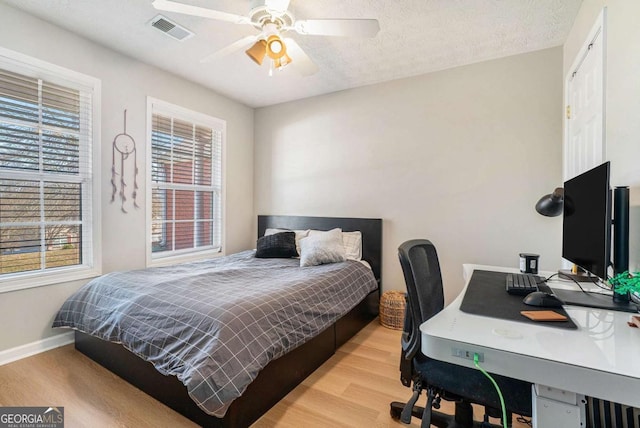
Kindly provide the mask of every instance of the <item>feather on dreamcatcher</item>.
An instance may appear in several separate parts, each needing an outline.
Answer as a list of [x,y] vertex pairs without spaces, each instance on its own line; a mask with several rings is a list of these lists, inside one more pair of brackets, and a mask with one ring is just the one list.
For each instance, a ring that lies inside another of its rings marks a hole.
[[[133,164],[134,169],[133,188],[131,195],[134,207],[139,208],[136,200],[138,188],[137,179],[138,172],[137,159],[137,154],[135,141],[126,131],[126,120],[127,110],[124,110],[124,132],[116,135],[112,144],[112,161],[111,178],[112,192],[111,203],[115,202],[116,194],[118,194],[121,202],[121,211],[127,213],[124,206],[127,199],[125,190],[128,185],[125,181],[125,163],[132,154],[133,156]],[[120,156],[120,160],[119,165],[120,169],[118,174],[116,160],[116,151]],[[116,179],[120,175],[119,181]]]

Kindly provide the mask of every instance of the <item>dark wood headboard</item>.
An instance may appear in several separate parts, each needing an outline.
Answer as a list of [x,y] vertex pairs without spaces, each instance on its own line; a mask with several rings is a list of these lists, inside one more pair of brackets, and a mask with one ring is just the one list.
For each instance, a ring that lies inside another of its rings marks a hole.
[[362,258],[370,264],[374,274],[380,285],[381,275],[382,241],[382,219],[354,218],[322,217],[294,216],[280,216],[258,215],[258,237],[263,236],[266,228],[299,229],[305,229],[328,230],[335,228],[341,228],[344,232],[355,231],[360,231],[362,234]]

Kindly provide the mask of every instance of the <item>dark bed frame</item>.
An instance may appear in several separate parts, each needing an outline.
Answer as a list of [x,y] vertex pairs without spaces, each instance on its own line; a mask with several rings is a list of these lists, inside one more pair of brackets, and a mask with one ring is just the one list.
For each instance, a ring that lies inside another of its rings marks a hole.
[[258,218],[258,236],[262,236],[267,228],[328,230],[337,227],[345,231],[361,231],[363,236],[363,259],[369,263],[378,282],[378,289],[372,292],[359,304],[335,323],[310,341],[268,364],[248,387],[244,394],[233,402],[223,418],[218,418],[205,413],[191,400],[184,385],[174,376],[164,376],[155,369],[152,364],[141,359],[118,344],[105,341],[77,331],[75,335],[75,347],[79,351],[151,396],[200,425],[208,427],[247,427],[258,419],[335,353],[337,349],[377,316],[380,293],[382,235],[382,219],[372,219],[283,216],[260,216]]

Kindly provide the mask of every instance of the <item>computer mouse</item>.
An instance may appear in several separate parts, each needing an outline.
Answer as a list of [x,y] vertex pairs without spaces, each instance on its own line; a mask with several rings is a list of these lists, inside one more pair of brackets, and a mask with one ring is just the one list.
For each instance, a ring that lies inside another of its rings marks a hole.
[[523,304],[524,303],[531,306],[544,307],[560,307],[565,303],[558,299],[555,295],[539,291],[537,291],[528,294],[523,300]]

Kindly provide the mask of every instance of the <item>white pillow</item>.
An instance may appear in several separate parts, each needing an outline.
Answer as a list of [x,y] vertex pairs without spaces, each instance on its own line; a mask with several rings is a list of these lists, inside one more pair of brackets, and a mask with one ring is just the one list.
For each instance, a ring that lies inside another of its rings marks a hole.
[[314,234],[302,239],[300,243],[301,250],[300,255],[300,266],[304,267],[330,263],[341,262],[346,260],[346,256],[342,240],[342,233],[340,229],[334,229],[330,231]]
[[353,232],[342,232],[343,244],[345,251],[347,259],[359,261],[362,259],[362,235],[360,231],[355,231]]
[[[308,236],[310,230],[293,230],[295,234],[296,249],[299,255],[301,254],[300,244],[300,240]],[[278,233],[289,231],[292,230],[285,229],[271,228],[267,228],[265,231],[264,236],[272,235]]]
[[[358,261],[362,259],[362,235],[360,231],[348,232],[342,232],[342,230],[338,228],[331,230],[340,230],[342,234],[343,245],[345,250],[346,258],[350,260],[354,260]],[[310,237],[311,236],[326,233],[325,231],[313,230],[308,231]]]

